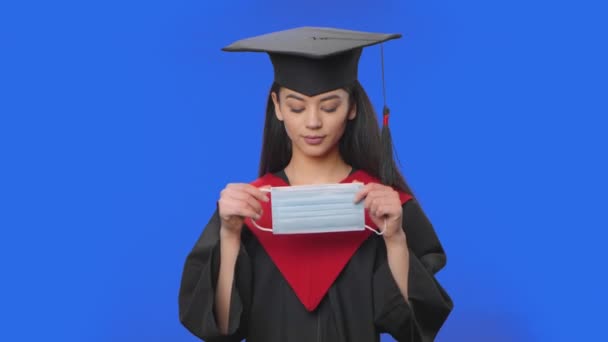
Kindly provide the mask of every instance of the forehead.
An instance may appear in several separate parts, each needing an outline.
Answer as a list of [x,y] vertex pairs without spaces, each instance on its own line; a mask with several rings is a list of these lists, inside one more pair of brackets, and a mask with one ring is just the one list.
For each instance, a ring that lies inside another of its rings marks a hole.
[[313,96],[308,96],[285,87],[281,87],[280,95],[283,97],[289,96],[291,98],[295,98],[299,100],[308,101],[321,101],[328,98],[334,98],[338,97],[341,98],[345,98],[349,95],[345,90],[340,88]]

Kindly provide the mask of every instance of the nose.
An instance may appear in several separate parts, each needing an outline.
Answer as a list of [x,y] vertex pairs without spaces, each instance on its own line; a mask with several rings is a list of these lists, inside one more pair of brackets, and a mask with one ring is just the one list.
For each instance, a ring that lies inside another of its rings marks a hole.
[[318,129],[322,127],[322,122],[319,114],[321,114],[316,110],[310,110],[306,118],[306,127],[309,129]]

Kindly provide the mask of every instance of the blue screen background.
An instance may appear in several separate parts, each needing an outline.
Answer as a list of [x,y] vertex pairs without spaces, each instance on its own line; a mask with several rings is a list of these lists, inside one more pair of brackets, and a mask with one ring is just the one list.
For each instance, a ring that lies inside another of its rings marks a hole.
[[[607,82],[605,6],[598,1],[299,1],[47,1],[3,2],[0,6],[0,267],[0,341],[196,341],[178,322],[177,297],[183,262],[214,209],[220,191],[228,182],[249,182],[256,178],[266,97],[272,78],[272,67],[265,54],[227,54],[219,49],[237,39],[298,26],[331,26],[367,31],[404,33],[404,38],[384,44],[387,95],[395,146],[403,172],[434,225],[448,255],[448,265],[437,277],[455,301],[455,308],[436,340],[440,341],[599,341],[607,338],[604,325],[608,303],[605,265],[606,218]],[[378,45],[364,50],[359,77],[378,110],[382,105],[380,50]]]

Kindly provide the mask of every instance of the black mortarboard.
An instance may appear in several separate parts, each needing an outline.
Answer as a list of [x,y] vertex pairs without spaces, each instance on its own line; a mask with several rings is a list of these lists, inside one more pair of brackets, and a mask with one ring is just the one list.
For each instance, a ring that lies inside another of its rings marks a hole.
[[381,43],[391,39],[400,38],[401,34],[388,34],[363,32],[330,28],[308,27],[300,27],[240,40],[223,48],[224,51],[247,52],[265,52],[269,54],[274,67],[275,77],[275,82],[285,87],[308,96],[312,96],[349,85],[357,80],[358,62],[363,47]]

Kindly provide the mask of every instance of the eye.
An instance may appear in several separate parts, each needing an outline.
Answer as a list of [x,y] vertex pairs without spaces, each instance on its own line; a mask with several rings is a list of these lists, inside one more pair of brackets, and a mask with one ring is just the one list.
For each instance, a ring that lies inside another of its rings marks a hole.
[[302,113],[304,110],[304,108],[291,108],[290,106],[290,111],[294,113]]
[[328,113],[332,113],[336,111],[338,107],[336,105],[336,107],[325,109],[322,110],[326,112]]

